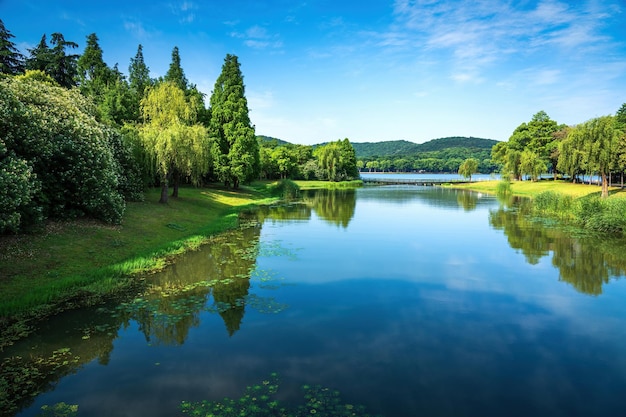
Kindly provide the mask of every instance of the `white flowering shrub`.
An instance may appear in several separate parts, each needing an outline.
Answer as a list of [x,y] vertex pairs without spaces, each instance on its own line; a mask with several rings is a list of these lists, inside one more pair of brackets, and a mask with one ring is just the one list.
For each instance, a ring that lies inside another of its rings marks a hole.
[[24,161],[32,170],[41,186],[32,197],[45,218],[69,218],[87,216],[113,223],[120,223],[125,207],[124,199],[118,189],[121,168],[115,159],[110,144],[110,131],[95,119],[95,108],[89,99],[82,96],[76,89],[70,90],[33,80],[10,78],[0,79],[0,130],[8,155],[14,155],[15,159]]

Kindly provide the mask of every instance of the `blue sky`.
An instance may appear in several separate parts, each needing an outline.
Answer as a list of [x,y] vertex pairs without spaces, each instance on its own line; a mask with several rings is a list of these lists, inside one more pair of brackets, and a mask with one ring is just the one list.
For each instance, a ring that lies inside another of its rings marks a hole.
[[403,139],[418,143],[445,136],[469,136],[507,140],[515,128],[541,109],[559,123],[576,124],[598,116],[615,113],[626,99],[626,2],[617,0],[543,1],[492,1],[374,0],[364,1],[314,0],[245,1],[154,0],[64,1],[0,0],[0,16],[22,52],[36,45],[44,33],[60,32],[84,50],[86,35],[96,32],[106,61],[112,67],[116,62],[125,74],[140,42],[153,78],[166,74],[173,47],[178,45],[186,77],[209,96],[227,53],[236,54],[240,59],[252,121],[258,134],[277,137],[294,143],[311,144],[346,138],[354,142],[381,141]]

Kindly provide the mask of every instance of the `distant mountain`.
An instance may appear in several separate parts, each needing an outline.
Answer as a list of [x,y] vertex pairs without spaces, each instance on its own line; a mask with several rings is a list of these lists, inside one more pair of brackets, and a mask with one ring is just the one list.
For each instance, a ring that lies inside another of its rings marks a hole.
[[418,153],[420,145],[415,143],[404,140],[395,140],[395,141],[351,143],[355,151],[357,158],[385,157],[390,156],[399,157],[407,155],[412,155]]
[[418,144],[404,140],[378,142],[352,143],[355,150],[356,156],[360,159],[388,157],[394,157],[413,156],[419,153],[439,151],[452,148],[462,148],[480,150],[490,150],[498,141],[490,139],[477,138],[471,137],[445,137],[431,140],[421,144]]
[[484,149],[490,150],[499,141],[495,140],[471,137],[446,137],[444,138],[434,139],[418,145],[419,147],[419,152],[424,152],[437,151],[450,148],[461,148]]
[[[399,158],[409,156],[414,156],[420,153],[440,151],[453,148],[458,148],[471,149],[475,151],[490,150],[498,141],[496,140],[471,137],[445,137],[432,140],[419,144],[405,140],[401,140],[374,142],[351,142],[358,159],[383,158]],[[271,143],[275,146],[280,146],[290,144],[289,142],[268,136],[258,135],[259,140]],[[313,147],[324,145],[325,143],[313,145]]]

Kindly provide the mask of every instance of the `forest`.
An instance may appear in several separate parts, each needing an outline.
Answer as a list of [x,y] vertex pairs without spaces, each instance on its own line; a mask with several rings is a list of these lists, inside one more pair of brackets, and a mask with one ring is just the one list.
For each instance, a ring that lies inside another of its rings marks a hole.
[[170,197],[176,198],[182,184],[201,185],[219,183],[234,189],[255,179],[299,177],[336,181],[358,178],[354,149],[347,138],[314,148],[305,146],[285,147],[261,146],[250,120],[241,66],[237,56],[228,53],[207,104],[206,96],[185,76],[178,47],[173,47],[169,69],[164,77],[152,78],[140,44],[134,57],[130,58],[127,77],[116,66],[110,67],[103,60],[103,52],[96,33],[88,34],[82,54],[74,53],[79,44],[65,39],[61,33],[43,34],[39,43],[24,56],[17,48],[11,33],[0,19],[0,131],[4,133],[0,138],[0,234],[37,231],[49,219],[57,220],[87,217],[115,224],[122,222],[126,201],[142,200],[145,188],[161,186],[160,202],[166,203]]

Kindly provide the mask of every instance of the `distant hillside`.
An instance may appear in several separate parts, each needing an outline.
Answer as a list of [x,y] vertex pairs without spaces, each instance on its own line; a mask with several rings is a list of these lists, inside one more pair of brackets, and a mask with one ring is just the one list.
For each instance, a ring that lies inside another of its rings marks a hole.
[[445,138],[434,139],[418,145],[420,152],[425,152],[438,151],[450,148],[462,148],[485,149],[491,150],[491,149],[498,141],[490,139],[477,138],[471,137],[447,137]]
[[440,151],[452,148],[462,148],[480,150],[490,150],[499,141],[488,139],[469,137],[445,137],[431,140],[422,144],[418,144],[404,140],[380,142],[352,143],[356,153],[357,158],[361,159],[387,157],[395,157],[414,156],[419,153]]
[[[470,137],[446,137],[431,140],[421,144],[419,144],[405,140],[401,140],[374,142],[352,143],[358,159],[365,159],[388,158],[392,159],[404,157],[413,157],[420,153],[441,151],[449,149],[456,149],[460,148],[469,149],[476,151],[490,150],[499,141],[489,139]],[[260,135],[256,137],[261,141],[273,144],[270,146],[283,146],[291,143],[283,140],[266,136]],[[313,147],[324,145],[325,143],[313,145]]]
[[415,143],[404,140],[397,140],[393,141],[377,142],[351,143],[355,151],[357,158],[366,158],[391,156],[398,157],[408,155],[412,155],[419,152],[419,145]]
[[258,140],[262,142],[268,142],[273,143],[273,146],[282,146],[290,144],[289,142],[280,139],[262,135],[257,135],[257,140]]

